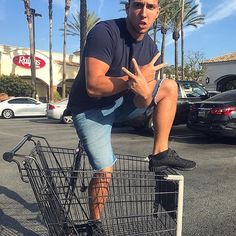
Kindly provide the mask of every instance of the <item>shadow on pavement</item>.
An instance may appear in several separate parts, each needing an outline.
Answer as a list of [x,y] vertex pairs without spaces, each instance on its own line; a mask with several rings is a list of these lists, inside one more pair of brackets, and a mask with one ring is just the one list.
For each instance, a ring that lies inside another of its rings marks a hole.
[[38,234],[31,230],[26,228],[20,223],[15,219],[10,216],[6,215],[2,210],[1,208],[0,211],[1,226],[1,230],[0,232],[2,236],[7,235],[14,235],[12,231],[12,230],[17,231],[17,235],[19,235],[19,233],[22,235],[34,236],[38,236]]
[[11,199],[19,203],[25,208],[31,211],[32,212],[37,212],[38,210],[37,204],[35,203],[29,203],[22,198],[19,194],[11,190],[4,186],[0,186],[0,194],[4,194],[7,198]]
[[[38,229],[35,229],[35,224],[42,225],[42,222],[38,216],[34,214],[32,215],[24,211],[26,209],[33,213],[37,213],[38,212],[38,208],[36,203],[29,203],[22,198],[19,194],[11,190],[4,186],[0,186],[0,193],[1,195],[5,195],[4,199],[9,199],[3,204],[7,206],[5,210],[4,208],[0,209],[0,220],[1,222],[0,235],[4,236],[11,235],[22,235],[35,236],[42,235],[35,232],[33,231],[38,231]],[[19,214],[15,212],[14,205],[15,207],[15,203],[12,202],[20,203],[18,204],[22,205],[22,209]],[[33,230],[29,229],[24,226],[24,221],[30,228],[34,226]],[[16,218],[20,218],[20,222],[18,219]],[[13,216],[10,215],[13,213]]]

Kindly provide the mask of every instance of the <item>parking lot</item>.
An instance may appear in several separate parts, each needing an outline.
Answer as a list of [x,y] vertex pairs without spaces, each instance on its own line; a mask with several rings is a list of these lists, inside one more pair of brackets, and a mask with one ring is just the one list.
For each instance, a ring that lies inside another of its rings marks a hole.
[[[236,190],[235,186],[236,182],[236,140],[223,138],[217,139],[207,137],[189,130],[184,125],[173,127],[170,139],[170,146],[185,158],[191,159],[197,162],[197,169],[190,172],[181,172],[185,178],[183,229],[183,236],[190,236],[195,235],[204,236],[231,236],[235,235],[236,229]],[[62,147],[76,148],[78,141],[73,125],[66,125],[44,118],[19,118],[8,120],[0,119],[0,185],[0,235],[6,236],[23,235],[31,236],[42,235],[47,235],[45,227],[43,226],[39,212],[29,184],[23,183],[20,179],[16,165],[13,163],[6,163],[2,158],[2,154],[10,149],[27,133],[46,137],[51,145]],[[138,131],[128,127],[114,128],[112,135],[112,140],[115,152],[135,155],[146,156],[152,151],[152,136]],[[22,152],[23,154],[27,154],[31,147],[26,145]]]

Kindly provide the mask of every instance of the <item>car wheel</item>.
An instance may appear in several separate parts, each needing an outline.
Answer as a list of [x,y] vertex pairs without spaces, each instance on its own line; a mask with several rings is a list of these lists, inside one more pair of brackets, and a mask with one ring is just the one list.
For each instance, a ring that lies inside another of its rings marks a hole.
[[4,110],[3,110],[2,114],[3,118],[8,119],[12,118],[14,116],[14,112],[10,109],[6,109]]
[[147,122],[146,127],[147,131],[151,132],[152,134],[154,130],[153,120],[152,116],[150,116]]
[[62,118],[62,122],[65,124],[69,124],[73,123],[73,121],[72,116],[63,116]]

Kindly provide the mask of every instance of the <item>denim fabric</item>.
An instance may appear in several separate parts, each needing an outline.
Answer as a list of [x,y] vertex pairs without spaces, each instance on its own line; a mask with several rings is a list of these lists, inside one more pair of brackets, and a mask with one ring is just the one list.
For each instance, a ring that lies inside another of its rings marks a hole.
[[[94,109],[89,110],[82,113],[79,113],[72,109],[72,115],[75,128],[79,138],[82,143],[87,154],[89,159],[89,161],[94,170],[99,170],[107,167],[111,167],[115,163],[116,159],[112,149],[111,140],[111,132],[114,122],[122,122],[133,118],[142,114],[145,110],[145,108],[140,109],[135,107],[132,101],[129,101],[130,97],[123,96],[119,98],[111,105],[106,107]],[[153,97],[155,98],[161,83],[159,80],[153,93]]]

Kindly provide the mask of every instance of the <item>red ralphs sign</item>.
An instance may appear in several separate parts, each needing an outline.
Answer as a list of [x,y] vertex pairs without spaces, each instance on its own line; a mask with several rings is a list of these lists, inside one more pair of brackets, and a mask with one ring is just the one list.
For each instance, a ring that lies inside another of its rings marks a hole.
[[[31,63],[30,56],[28,55],[18,55],[13,58],[13,63],[17,65],[18,66],[29,69],[31,68]],[[46,62],[42,59],[38,57],[35,57],[35,65],[36,69],[39,69],[45,66]]]

